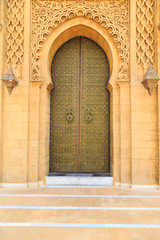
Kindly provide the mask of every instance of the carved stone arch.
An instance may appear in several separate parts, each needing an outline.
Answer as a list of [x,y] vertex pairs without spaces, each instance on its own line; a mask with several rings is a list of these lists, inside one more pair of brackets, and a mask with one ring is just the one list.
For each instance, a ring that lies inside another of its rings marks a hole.
[[99,27],[101,26],[103,30],[107,30],[110,35],[114,40],[116,44],[119,54],[119,65],[120,67],[118,76],[119,80],[123,80],[124,81],[128,80],[128,72],[129,52],[129,48],[128,44],[129,40],[129,11],[128,0],[119,0],[114,2],[108,1],[101,2],[99,1],[93,1],[95,2],[81,0],[79,1],[52,1],[48,0],[44,1],[42,0],[38,1],[34,0],[32,2],[32,62],[31,61],[32,68],[32,81],[38,81],[40,76],[40,59],[44,43],[46,42],[48,38],[54,31],[57,27],[63,23],[68,23],[72,19],[79,19],[76,17],[85,17],[85,19],[91,20],[92,18],[92,23],[99,23]]
[[[121,57],[115,40],[107,30],[100,24],[96,22],[92,19],[88,19],[87,17],[82,16],[78,17],[72,18],[67,21],[65,21],[54,29],[49,35],[43,44],[40,53],[38,67],[39,67],[38,78],[39,81],[43,82],[41,90],[41,97],[44,93],[48,97],[41,98],[40,105],[43,106],[43,112],[42,116],[45,116],[46,122],[50,123],[50,108],[47,107],[50,106],[50,92],[53,87],[51,77],[51,64],[54,56],[57,50],[67,41],[75,37],[82,36],[89,38],[94,41],[104,50],[107,55],[109,61],[111,74],[109,82],[107,88],[110,93],[110,144],[111,160],[111,173],[114,177],[114,147],[113,136],[116,130],[114,126],[117,120],[117,126],[119,126],[119,122],[117,117],[113,122],[114,117],[112,116],[115,114],[113,110],[113,101],[114,103],[114,107],[117,106],[119,112],[117,100],[117,91],[119,88],[116,82],[119,78],[120,67],[121,61]],[[50,125],[46,124],[44,130],[45,134],[45,142],[48,150],[49,148],[49,137]],[[45,160],[45,168],[46,174],[48,174],[49,164],[48,158],[49,152],[46,153]],[[44,127],[43,124],[44,119],[40,119],[40,123],[42,123],[41,129]]]
[[120,58],[118,50],[116,46],[116,44],[113,39],[107,31],[101,26],[97,23],[90,19],[89,19],[82,17],[78,17],[76,18],[70,19],[69,21],[65,22],[58,27],[54,29],[54,31],[50,34],[45,43],[42,50],[40,58],[40,71],[39,69],[40,76],[40,80],[46,82],[48,85],[52,83],[51,78],[51,72],[50,74],[51,65],[53,58],[56,52],[60,47],[62,45],[67,41],[75,37],[82,36],[89,38],[96,42],[105,52],[108,58],[110,66],[110,84],[113,86],[118,78],[118,74],[120,70]]

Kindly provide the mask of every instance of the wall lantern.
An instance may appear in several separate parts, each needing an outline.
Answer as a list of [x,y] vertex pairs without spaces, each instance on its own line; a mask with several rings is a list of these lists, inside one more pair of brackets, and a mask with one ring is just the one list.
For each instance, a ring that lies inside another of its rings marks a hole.
[[0,32],[3,28],[3,26],[1,22],[0,23]]
[[8,90],[8,91],[10,95],[14,87],[16,87],[18,85],[18,81],[16,77],[13,72],[11,65],[9,69],[6,73],[5,73],[3,77],[1,78]]
[[143,86],[148,90],[149,94],[150,95],[151,95],[155,87],[156,88],[158,84],[158,82],[160,79],[160,78],[153,68],[152,64],[150,64],[147,73],[146,73],[142,82]]

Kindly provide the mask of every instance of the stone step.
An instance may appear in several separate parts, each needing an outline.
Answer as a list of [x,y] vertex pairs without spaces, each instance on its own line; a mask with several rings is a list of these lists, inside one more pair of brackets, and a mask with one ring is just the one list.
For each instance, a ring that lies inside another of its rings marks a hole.
[[54,175],[50,175],[46,177],[46,185],[64,185],[62,184],[69,185],[96,185],[109,186],[113,186],[113,177],[106,174],[101,174],[97,175],[91,174],[68,174],[64,175],[60,175],[62,176]]
[[115,240],[124,239],[131,240],[135,239],[144,240],[159,240],[160,232],[160,226],[159,222],[160,216],[160,192],[157,190],[145,190],[125,189],[108,186],[66,185],[50,185],[37,188],[20,188],[0,189],[0,240],[14,239],[33,240],[31,239],[59,240],[63,239],[68,240],[76,239],[77,240]]

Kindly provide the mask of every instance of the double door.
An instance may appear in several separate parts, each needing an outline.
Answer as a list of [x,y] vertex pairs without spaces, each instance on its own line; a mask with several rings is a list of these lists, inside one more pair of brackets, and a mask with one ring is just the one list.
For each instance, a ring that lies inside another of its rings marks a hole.
[[52,62],[51,70],[52,80],[54,85],[54,89],[51,94],[51,104],[50,135],[50,172],[109,172],[109,134],[110,130],[109,123],[109,93],[106,88],[109,77],[109,65],[107,57],[103,50],[94,42],[88,38],[78,37],[66,42],[57,52]]

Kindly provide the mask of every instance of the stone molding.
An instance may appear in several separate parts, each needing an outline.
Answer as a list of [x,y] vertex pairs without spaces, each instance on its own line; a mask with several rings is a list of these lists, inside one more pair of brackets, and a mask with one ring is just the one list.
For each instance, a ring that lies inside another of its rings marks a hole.
[[35,187],[44,185],[43,181],[36,181],[38,182],[34,182],[20,183],[1,183],[0,185],[0,189],[1,187],[4,188],[24,188],[31,187],[29,188],[34,187]]

